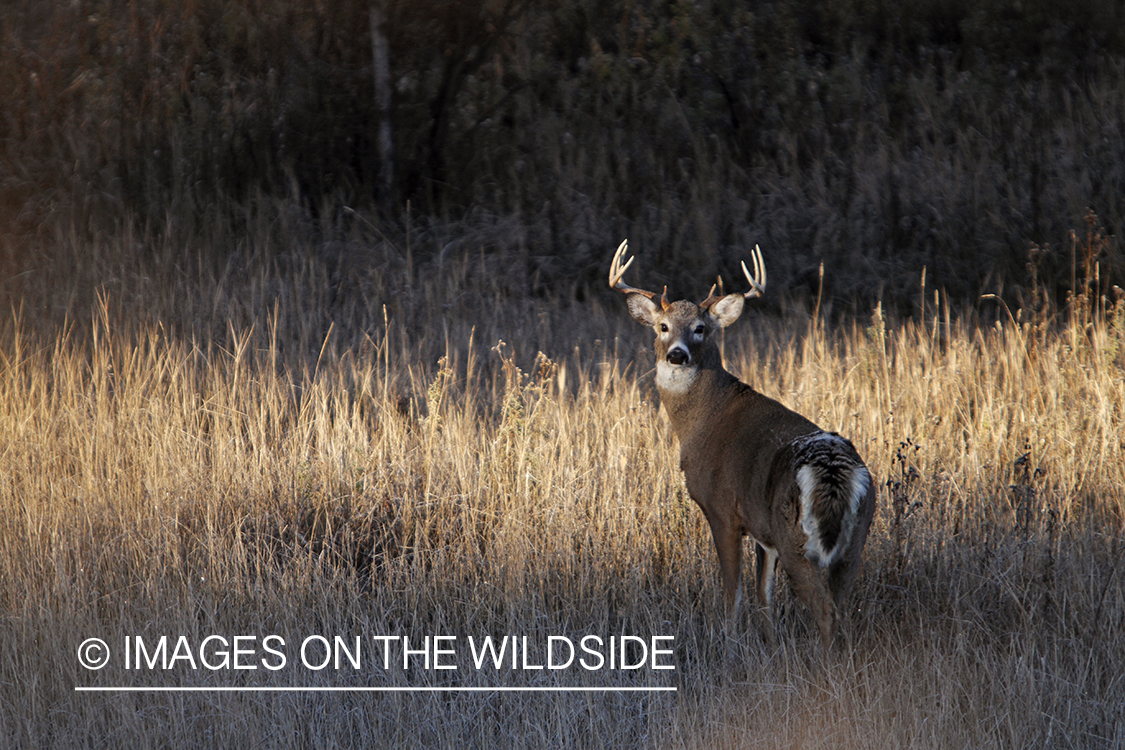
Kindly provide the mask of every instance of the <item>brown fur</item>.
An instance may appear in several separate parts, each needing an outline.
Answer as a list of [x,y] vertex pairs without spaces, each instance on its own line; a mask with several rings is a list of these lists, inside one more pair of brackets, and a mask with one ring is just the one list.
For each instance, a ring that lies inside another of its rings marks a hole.
[[[660,307],[641,293],[630,291],[627,298],[632,316],[656,330],[657,381],[663,403],[681,445],[681,465],[691,497],[700,506],[710,526],[718,554],[725,604],[732,613],[737,600],[741,573],[741,539],[748,534],[756,541],[758,591],[764,605],[770,606],[774,558],[786,572],[797,595],[812,611],[825,644],[833,639],[839,603],[855,577],[875,506],[875,487],[851,444],[819,429],[814,423],[739,381],[723,368],[713,334],[736,319],[742,311],[742,294],[708,300],[707,308],[684,300]],[[812,466],[816,481],[811,498],[812,515],[819,531],[819,540],[811,540],[802,528],[801,491],[796,476],[802,466]],[[827,564],[827,583],[810,545],[832,552],[839,540],[845,545]],[[853,511],[851,500],[856,487],[866,489]]]

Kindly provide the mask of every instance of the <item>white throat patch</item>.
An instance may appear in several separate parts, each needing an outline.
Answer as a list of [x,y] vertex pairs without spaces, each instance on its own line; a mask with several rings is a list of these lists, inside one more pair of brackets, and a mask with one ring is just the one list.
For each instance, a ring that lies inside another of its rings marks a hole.
[[658,389],[676,395],[684,394],[690,387],[698,375],[698,366],[694,364],[673,365],[662,359],[657,362],[656,373],[656,382]]

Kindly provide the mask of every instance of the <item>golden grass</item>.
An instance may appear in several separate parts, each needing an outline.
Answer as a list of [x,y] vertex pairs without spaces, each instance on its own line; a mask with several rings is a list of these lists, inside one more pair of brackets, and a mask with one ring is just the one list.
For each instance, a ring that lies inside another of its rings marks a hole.
[[[853,440],[884,487],[860,579],[846,613],[846,647],[824,656],[806,611],[782,589],[778,644],[763,642],[764,615],[746,607],[734,631],[723,631],[716,563],[706,524],[683,490],[675,441],[654,400],[648,334],[632,324],[619,302],[514,301],[472,255],[423,272],[362,276],[370,296],[341,309],[314,295],[329,275],[315,252],[298,248],[287,262],[248,260],[240,273],[124,271],[118,289],[56,327],[19,312],[0,331],[0,725],[11,746],[335,746],[339,745],[765,747],[1119,746],[1125,739],[1125,574],[1119,572],[1125,510],[1125,391],[1120,314],[1113,308],[1064,323],[954,317],[940,297],[917,321],[887,324],[882,315],[832,332],[795,314],[779,324],[751,311],[725,338],[730,367],[758,388]],[[501,636],[674,635],[675,672],[476,671],[460,651],[457,670],[228,671],[82,669],[74,656],[81,640],[96,635],[117,649],[126,636],[269,635],[295,643],[305,635]],[[75,685],[676,686],[675,694],[88,694]]]

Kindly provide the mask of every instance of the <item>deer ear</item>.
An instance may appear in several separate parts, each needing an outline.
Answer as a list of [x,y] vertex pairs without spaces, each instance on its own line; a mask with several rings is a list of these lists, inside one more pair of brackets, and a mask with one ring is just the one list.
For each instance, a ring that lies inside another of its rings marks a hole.
[[719,326],[724,328],[736,321],[743,311],[745,301],[742,294],[732,293],[721,298],[709,307],[708,314],[716,321]]
[[644,325],[651,326],[655,325],[658,312],[658,307],[652,300],[641,294],[629,293],[626,298],[629,311],[633,318]]

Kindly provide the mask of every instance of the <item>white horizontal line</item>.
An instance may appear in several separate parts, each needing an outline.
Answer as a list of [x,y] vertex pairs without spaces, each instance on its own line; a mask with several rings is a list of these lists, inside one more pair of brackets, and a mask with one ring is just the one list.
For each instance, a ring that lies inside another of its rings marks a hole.
[[204,687],[190,686],[161,686],[149,687],[127,686],[77,686],[73,689],[77,692],[420,692],[614,692],[677,692],[677,687],[636,687],[632,686],[610,687],[476,687],[439,686],[427,687],[315,686],[298,687],[266,686],[233,687],[227,686]]

